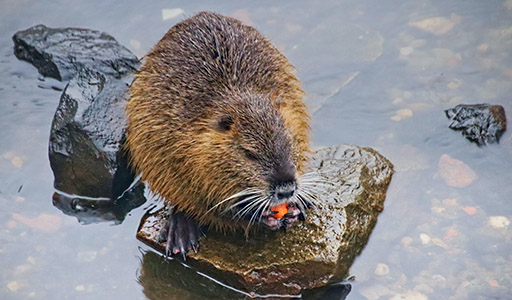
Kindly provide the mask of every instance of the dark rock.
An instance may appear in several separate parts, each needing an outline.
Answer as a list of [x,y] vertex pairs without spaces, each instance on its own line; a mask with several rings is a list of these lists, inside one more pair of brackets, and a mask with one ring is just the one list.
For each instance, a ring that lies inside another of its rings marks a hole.
[[69,194],[92,197],[104,197],[115,199],[133,182],[134,175],[128,167],[126,154],[122,147],[125,134],[126,122],[124,114],[125,105],[129,97],[128,85],[125,81],[112,78],[91,70],[83,69],[76,77],[69,81],[63,92],[53,120],[50,137],[49,150],[50,163],[55,177],[54,188]]
[[81,69],[86,68],[117,78],[135,71],[138,67],[138,59],[128,49],[121,45],[111,36],[105,33],[89,29],[71,28],[49,28],[43,25],[39,25],[17,32],[12,38],[14,42],[14,53],[17,58],[32,63],[42,75],[51,77],[61,80],[68,80],[75,76]]
[[506,129],[506,118],[504,108],[499,105],[481,104],[469,105],[461,104],[453,108],[445,110],[446,116],[452,121],[449,127],[455,130],[460,130],[463,136],[480,146],[489,143],[498,143],[502,134]]
[[[312,289],[343,280],[347,277],[351,264],[364,247],[377,220],[377,216],[382,209],[386,193],[393,171],[393,166],[389,161],[372,149],[345,145],[326,148],[316,151],[311,162],[310,171],[317,171],[320,177],[328,182],[317,195],[320,202],[315,209],[310,210],[305,222],[300,222],[285,232],[262,231],[251,236],[249,240],[239,234],[224,234],[211,231],[202,240],[198,254],[190,253],[186,261],[190,266],[207,275],[221,280],[226,284],[250,293],[265,294],[298,294],[305,289]],[[165,222],[168,209],[164,208],[156,212],[148,214],[142,221],[137,236],[140,240],[164,254],[165,245],[156,242],[158,232]]]
[[53,77],[59,80],[70,80],[64,89],[51,128],[49,151],[50,162],[55,178],[54,186],[60,191],[73,195],[92,197],[103,197],[115,200],[133,181],[134,175],[128,166],[126,154],[122,148],[126,125],[124,110],[129,95],[126,75],[136,70],[139,63],[137,57],[108,34],[88,29],[70,28],[51,29],[43,25],[38,25],[16,33],[13,37],[15,54],[18,58],[32,63],[42,75]]

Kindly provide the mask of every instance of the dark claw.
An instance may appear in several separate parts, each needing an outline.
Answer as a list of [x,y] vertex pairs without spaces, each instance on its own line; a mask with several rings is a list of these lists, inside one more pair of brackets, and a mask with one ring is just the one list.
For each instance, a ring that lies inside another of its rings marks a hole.
[[286,232],[287,230],[287,226],[288,228],[289,223],[288,219],[282,219],[281,223],[281,227],[280,227],[282,231]]
[[158,235],[157,239],[157,243],[162,243],[166,241],[167,239],[169,227],[170,222],[166,222],[165,226],[161,229]]
[[198,252],[198,247],[197,243],[192,243],[192,248],[195,254],[196,253]]
[[192,250],[197,253],[198,249],[199,231],[198,227],[194,220],[191,219],[182,213],[171,209],[169,218],[166,224],[161,230],[157,239],[159,243],[165,242],[165,258],[180,253],[185,261],[188,250]]

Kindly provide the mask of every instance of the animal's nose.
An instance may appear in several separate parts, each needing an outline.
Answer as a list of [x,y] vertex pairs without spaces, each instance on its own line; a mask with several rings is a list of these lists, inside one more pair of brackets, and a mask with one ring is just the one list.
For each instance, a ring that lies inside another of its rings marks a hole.
[[294,182],[285,182],[287,183],[280,184],[276,186],[275,190],[278,200],[282,200],[290,198],[294,195],[296,187]]

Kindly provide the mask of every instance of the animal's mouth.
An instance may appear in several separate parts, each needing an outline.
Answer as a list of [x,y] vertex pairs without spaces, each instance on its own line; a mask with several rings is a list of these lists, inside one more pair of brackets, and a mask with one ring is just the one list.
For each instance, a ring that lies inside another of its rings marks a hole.
[[223,210],[223,214],[229,212],[233,220],[239,220],[243,219],[249,221],[246,230],[247,232],[252,225],[257,224],[270,230],[285,229],[289,227],[297,221],[302,221],[306,219],[306,210],[314,206],[310,192],[306,192],[302,193],[294,187],[293,191],[286,194],[280,191],[266,195],[262,191],[247,189],[237,193],[216,204],[210,211],[225,202],[235,198],[238,200]]
[[296,203],[292,202],[285,202],[280,205],[274,206],[262,212],[261,217],[259,221],[265,227],[272,230],[276,230],[280,228],[285,228],[290,227],[293,223],[299,220],[304,220],[305,214],[298,208]]

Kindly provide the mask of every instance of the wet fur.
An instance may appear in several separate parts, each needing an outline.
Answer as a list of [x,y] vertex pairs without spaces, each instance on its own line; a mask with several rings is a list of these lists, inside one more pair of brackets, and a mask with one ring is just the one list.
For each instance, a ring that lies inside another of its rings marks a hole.
[[[202,225],[208,225],[223,230],[231,230],[246,227],[247,221],[235,221],[218,213],[230,203],[210,211],[220,201],[250,186],[265,189],[269,184],[257,173],[266,168],[263,164],[272,164],[281,159],[279,155],[289,155],[298,174],[304,171],[309,153],[309,116],[302,98],[303,93],[292,66],[282,54],[254,29],[234,19],[211,13],[203,12],[172,27],[147,55],[131,86],[131,98],[127,106],[128,122],[128,134],[127,143],[131,156],[131,162],[154,192]],[[252,161],[244,155],[244,150],[259,155],[258,161]],[[230,129],[224,131],[222,120],[223,116],[228,116],[227,124],[232,123]],[[286,152],[287,145],[291,145],[291,151]]]

